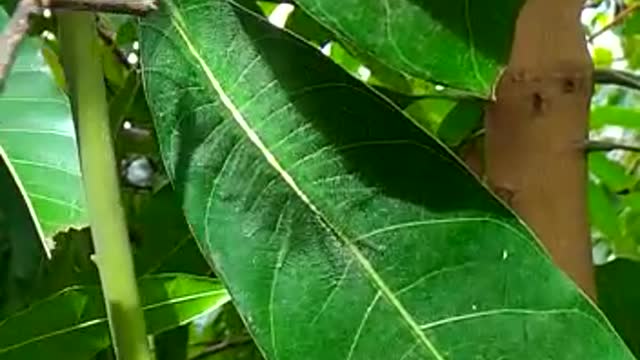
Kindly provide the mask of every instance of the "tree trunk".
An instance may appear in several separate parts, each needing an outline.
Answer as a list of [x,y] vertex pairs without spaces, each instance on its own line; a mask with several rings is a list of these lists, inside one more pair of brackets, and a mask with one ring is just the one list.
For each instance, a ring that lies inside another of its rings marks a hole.
[[595,289],[586,202],[587,165],[583,146],[588,133],[589,104],[592,91],[592,65],[586,46],[586,42],[579,18],[583,0],[528,0],[519,17],[509,64],[496,89],[496,101],[487,107],[486,119],[486,175],[491,186],[533,229],[558,265],[589,295],[595,299]]

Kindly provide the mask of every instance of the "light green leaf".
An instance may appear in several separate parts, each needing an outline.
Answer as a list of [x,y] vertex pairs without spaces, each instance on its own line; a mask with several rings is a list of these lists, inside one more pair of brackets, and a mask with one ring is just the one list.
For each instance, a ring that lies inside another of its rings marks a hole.
[[162,1],[160,10],[141,20],[141,52],[145,84],[166,167],[183,200],[183,208],[201,248],[226,284],[253,336],[268,359],[500,359],[633,359],[602,315],[554,265],[522,223],[496,199],[439,143],[408,120],[401,111],[344,71],[316,49],[229,1],[219,0]]
[[468,90],[485,97],[490,96],[495,81],[508,59],[511,47],[511,39],[519,10],[524,0],[488,0],[483,1],[455,0],[444,1],[440,0],[385,0],[381,1],[359,0],[338,1],[332,0],[296,0],[297,4],[328,28],[333,30],[342,38],[374,56],[388,66],[416,77],[443,83],[452,87]]
[[[38,224],[42,229],[45,236],[51,237],[56,233],[71,227],[81,227],[87,224],[87,217],[73,122],[68,98],[55,84],[53,77],[40,52],[38,40],[28,38],[19,49],[17,58],[4,87],[0,92],[0,146],[6,154],[17,175],[17,180],[25,190],[29,205],[34,209]],[[6,13],[0,8],[0,29],[7,21]]]
[[589,214],[591,225],[602,233],[610,244],[614,244],[622,239],[622,234],[620,229],[620,225],[618,221],[618,212],[610,197],[607,193],[606,188],[601,185],[596,183],[592,180],[590,180],[588,186],[588,196]]
[[591,114],[590,125],[592,129],[599,129],[606,125],[626,127],[632,129],[640,129],[640,110],[618,106],[603,106],[601,107],[596,107],[591,110]]
[[482,128],[485,103],[481,101],[469,100],[461,100],[453,108],[442,121],[437,131],[437,137],[450,147],[455,147],[460,145],[476,131]]
[[428,97],[416,101],[404,109],[405,113],[424,128],[432,133],[436,133],[442,122],[447,116],[456,107],[457,102],[451,99],[443,98],[428,98]]
[[614,60],[613,53],[609,49],[601,47],[596,47],[593,51],[593,62],[595,67],[611,67]]
[[[103,299],[99,287],[86,286],[69,288],[0,323],[0,359],[5,360],[43,359],[47,358],[71,360],[78,359],[87,359],[110,344],[107,320],[104,312]],[[139,286],[148,333],[153,334],[190,322],[199,315],[223,305],[230,299],[221,284],[215,279],[179,274],[163,274],[140,279]]]
[[609,159],[604,153],[598,152],[588,154],[588,164],[590,173],[598,179],[612,191],[616,192],[630,189],[636,182],[633,177],[626,173],[626,169],[621,164]]

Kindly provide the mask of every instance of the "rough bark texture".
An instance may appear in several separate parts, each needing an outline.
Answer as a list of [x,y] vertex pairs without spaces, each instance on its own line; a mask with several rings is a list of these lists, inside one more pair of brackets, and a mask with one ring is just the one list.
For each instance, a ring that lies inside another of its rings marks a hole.
[[587,167],[583,144],[587,136],[589,103],[592,92],[592,67],[579,17],[583,0],[528,0],[519,17],[510,62],[498,85],[496,92],[497,101],[488,106],[486,118],[486,174],[493,189],[518,212],[537,234],[555,261],[589,295],[595,298],[595,291],[587,215],[586,196]]

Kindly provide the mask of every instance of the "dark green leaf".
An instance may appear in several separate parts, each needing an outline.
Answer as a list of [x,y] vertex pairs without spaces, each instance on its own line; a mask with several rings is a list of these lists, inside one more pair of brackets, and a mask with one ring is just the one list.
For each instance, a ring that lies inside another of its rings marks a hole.
[[[45,358],[70,360],[77,359],[87,359],[109,345],[108,327],[103,305],[103,298],[98,287],[86,286],[69,288],[0,323],[0,359],[7,360],[41,359]],[[139,286],[148,333],[153,334],[190,322],[196,317],[224,304],[229,298],[222,286],[214,279],[184,275],[164,274],[141,279]]]
[[41,242],[41,238],[29,208],[25,200],[26,195],[22,191],[14,173],[0,147],[0,301],[0,319],[27,306],[31,299],[38,282],[45,256],[45,250]]
[[638,285],[638,279],[640,279],[640,263],[623,259],[619,259],[596,268],[596,279],[598,295],[598,302],[600,307],[607,316],[626,343],[636,356],[640,358],[640,332],[638,332],[640,325],[640,288]]
[[165,186],[151,197],[142,207],[138,216],[133,219],[137,236],[137,244],[134,257],[136,270],[139,274],[146,274],[162,272],[176,272],[196,274],[204,274],[208,272],[209,267],[201,254],[186,222],[178,199],[170,186]]
[[[235,302],[264,354],[271,359],[525,359],[535,357],[542,359],[633,359],[605,319],[566,276],[557,270],[524,225],[496,199],[439,143],[408,120],[401,112],[344,71],[316,49],[228,1],[214,0],[162,1],[160,10],[141,20],[141,53],[146,90],[167,169],[183,200],[183,208],[202,249],[227,284]],[[474,2],[470,10],[491,9],[501,18],[482,18],[499,32],[502,17],[509,17],[509,6]],[[448,2],[454,11],[458,2]]]
[[118,26],[115,41],[118,46],[130,46],[133,42],[137,40],[137,27],[135,19],[131,17],[128,17],[127,21]]
[[420,96],[409,95],[391,90],[385,87],[372,86],[375,90],[385,97],[400,108],[404,109],[413,103],[424,98]]
[[[4,149],[28,197],[29,205],[33,207],[39,224],[42,228],[45,236],[51,237],[59,231],[72,227],[81,227],[87,224],[87,217],[73,122],[68,98],[56,85],[39,49],[40,43],[34,39],[28,39],[20,48],[16,61],[0,95],[0,147]],[[7,20],[6,14],[0,8],[0,28],[4,27]]]
[[624,19],[622,30],[622,36],[630,36],[640,34],[640,15],[637,13],[632,13]]
[[109,100],[109,116],[111,125],[112,133],[116,138],[119,134],[126,117],[128,114],[133,104],[140,87],[140,78],[136,71],[130,71],[123,85],[117,93]]
[[182,325],[184,326],[177,327],[161,333],[154,336],[154,351],[156,355],[156,360],[187,360],[189,333],[189,325]]
[[443,1],[439,0],[411,0],[381,1],[359,0],[344,1],[326,0],[295,0],[300,5],[321,23],[361,49],[369,53],[390,67],[423,79],[434,80],[454,87],[472,91],[483,96],[489,96],[495,80],[508,60],[515,21],[523,0],[498,0],[480,1],[458,0]]
[[76,285],[91,285],[99,283],[99,279],[96,265],[91,259],[93,250],[89,228],[86,228],[80,231],[73,230],[56,235],[55,239],[55,246],[52,252],[52,257],[45,265],[43,272],[43,278],[37,289],[37,296],[41,299],[47,297],[68,287]]
[[450,147],[455,147],[459,145],[475,132],[483,126],[483,119],[485,103],[481,101],[467,100],[463,100],[458,102],[442,121],[437,131],[437,137]]
[[286,28],[315,44],[320,46],[334,39],[333,34],[304,11],[300,8],[296,8],[289,16],[286,23]]

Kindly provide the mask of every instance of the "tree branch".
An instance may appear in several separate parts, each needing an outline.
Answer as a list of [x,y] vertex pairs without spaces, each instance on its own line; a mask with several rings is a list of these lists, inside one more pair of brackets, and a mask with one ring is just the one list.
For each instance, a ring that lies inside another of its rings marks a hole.
[[[43,4],[53,9],[62,10],[88,11],[129,14],[141,16],[145,15],[149,12],[157,9],[157,0],[43,0]],[[44,1],[48,1],[47,5]]]
[[31,15],[39,10],[39,6],[36,0],[21,0],[17,5],[13,15],[6,26],[0,38],[0,85],[1,85],[15,59],[15,54],[18,47],[27,32],[29,28],[29,19]]
[[226,350],[232,348],[244,345],[251,341],[251,337],[246,336],[244,337],[240,337],[233,339],[227,339],[209,346],[200,353],[191,358],[190,360],[197,360],[207,358],[215,354]]
[[611,22],[595,32],[589,36],[588,41],[591,42],[596,38],[612,28],[618,25],[624,21],[627,17],[640,8],[640,3],[635,3],[630,5],[625,9],[616,15]]
[[632,89],[636,90],[640,90],[640,76],[627,71],[608,69],[597,69],[594,71],[593,78],[594,82],[600,84],[606,84],[623,86]]
[[115,39],[114,40],[115,35],[108,32],[104,27],[99,24],[98,29],[98,34],[99,36],[106,46],[112,49],[113,54],[123,66],[129,70],[134,66],[128,61],[127,56],[117,45]]
[[608,141],[604,141],[588,140],[586,146],[586,152],[605,152],[617,150],[620,150],[632,152],[640,152],[640,146],[635,146],[626,144],[622,144]]
[[31,15],[39,13],[42,8],[50,8],[56,10],[64,10],[85,11],[119,13],[142,16],[153,10],[157,9],[157,0],[39,0],[20,0],[11,18],[0,36],[0,86],[2,85],[15,59],[17,49],[22,40],[26,35],[29,29],[29,19]]

